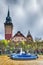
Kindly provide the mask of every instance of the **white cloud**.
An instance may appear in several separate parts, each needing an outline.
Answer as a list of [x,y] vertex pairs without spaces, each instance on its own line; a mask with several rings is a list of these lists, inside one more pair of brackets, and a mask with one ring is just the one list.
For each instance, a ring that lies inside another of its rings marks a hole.
[[4,39],[4,37],[1,33],[0,36],[0,40]]
[[[43,37],[43,33],[42,35],[43,31],[43,0],[0,0],[0,22],[1,26],[0,27],[0,31],[2,34],[1,33],[2,37],[0,38],[3,38],[4,34],[4,28],[2,27],[4,27],[3,23],[5,22],[5,17],[7,16],[8,4],[10,8],[10,12],[11,14],[12,20],[14,27],[14,35],[19,29],[23,34],[27,34],[28,30],[30,29],[34,37],[36,36],[37,38],[37,34],[39,38],[40,36]],[[2,32],[3,30],[3,34]],[[1,25],[1,23],[2,23],[2,24]]]

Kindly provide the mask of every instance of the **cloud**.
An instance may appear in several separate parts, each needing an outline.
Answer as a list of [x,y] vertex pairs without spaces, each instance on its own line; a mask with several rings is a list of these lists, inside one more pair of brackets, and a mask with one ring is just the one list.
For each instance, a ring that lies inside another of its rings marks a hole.
[[6,0],[6,3],[9,4],[14,4],[18,3],[18,0]]
[[1,33],[0,36],[0,40],[4,39],[4,37]]
[[22,5],[24,0],[6,0],[6,4],[11,5]]
[[28,30],[30,30],[34,38],[38,36],[38,37],[42,37],[43,39],[43,0],[0,0],[0,25],[1,23],[0,30],[0,34],[2,37],[3,39],[4,33],[4,28],[2,27],[4,27],[3,23],[5,22],[5,19],[7,15],[8,7],[9,5],[10,12],[10,16],[11,16],[14,27],[14,32],[13,30],[14,35],[19,29],[24,35],[27,35]]

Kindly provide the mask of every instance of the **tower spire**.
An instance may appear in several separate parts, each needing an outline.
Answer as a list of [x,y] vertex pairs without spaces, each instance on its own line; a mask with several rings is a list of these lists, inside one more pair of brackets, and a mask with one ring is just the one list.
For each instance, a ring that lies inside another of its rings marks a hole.
[[8,9],[8,13],[7,14],[6,21],[7,23],[11,23],[12,19],[11,20],[9,8]]
[[27,37],[31,37],[31,34],[29,29],[27,36]]
[[30,33],[30,29],[28,32],[28,35],[32,35]]
[[31,34],[29,30],[27,36],[27,41],[33,41],[32,35]]
[[8,12],[7,16],[10,17],[10,12],[8,7]]

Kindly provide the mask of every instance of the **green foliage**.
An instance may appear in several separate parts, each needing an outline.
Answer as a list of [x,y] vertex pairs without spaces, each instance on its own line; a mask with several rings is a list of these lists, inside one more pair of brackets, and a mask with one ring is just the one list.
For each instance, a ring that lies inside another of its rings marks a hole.
[[8,41],[6,40],[1,40],[1,43],[6,47],[8,45]]
[[5,49],[3,50],[7,49],[11,49],[9,50],[13,51],[15,47],[16,48],[21,48],[26,51],[32,50],[30,51],[35,50],[37,50],[35,49],[39,50],[43,49],[43,41],[40,42],[40,41],[31,42],[31,43],[23,41],[19,43],[15,43],[10,40],[0,40],[0,48]]

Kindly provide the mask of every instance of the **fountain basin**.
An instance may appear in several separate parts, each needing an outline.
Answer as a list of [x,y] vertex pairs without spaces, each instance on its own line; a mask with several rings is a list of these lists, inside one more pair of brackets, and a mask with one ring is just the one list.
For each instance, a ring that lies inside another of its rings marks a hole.
[[22,60],[30,60],[37,59],[39,57],[37,55],[33,54],[25,54],[21,53],[23,54],[14,54],[11,56],[10,57],[11,59]]

